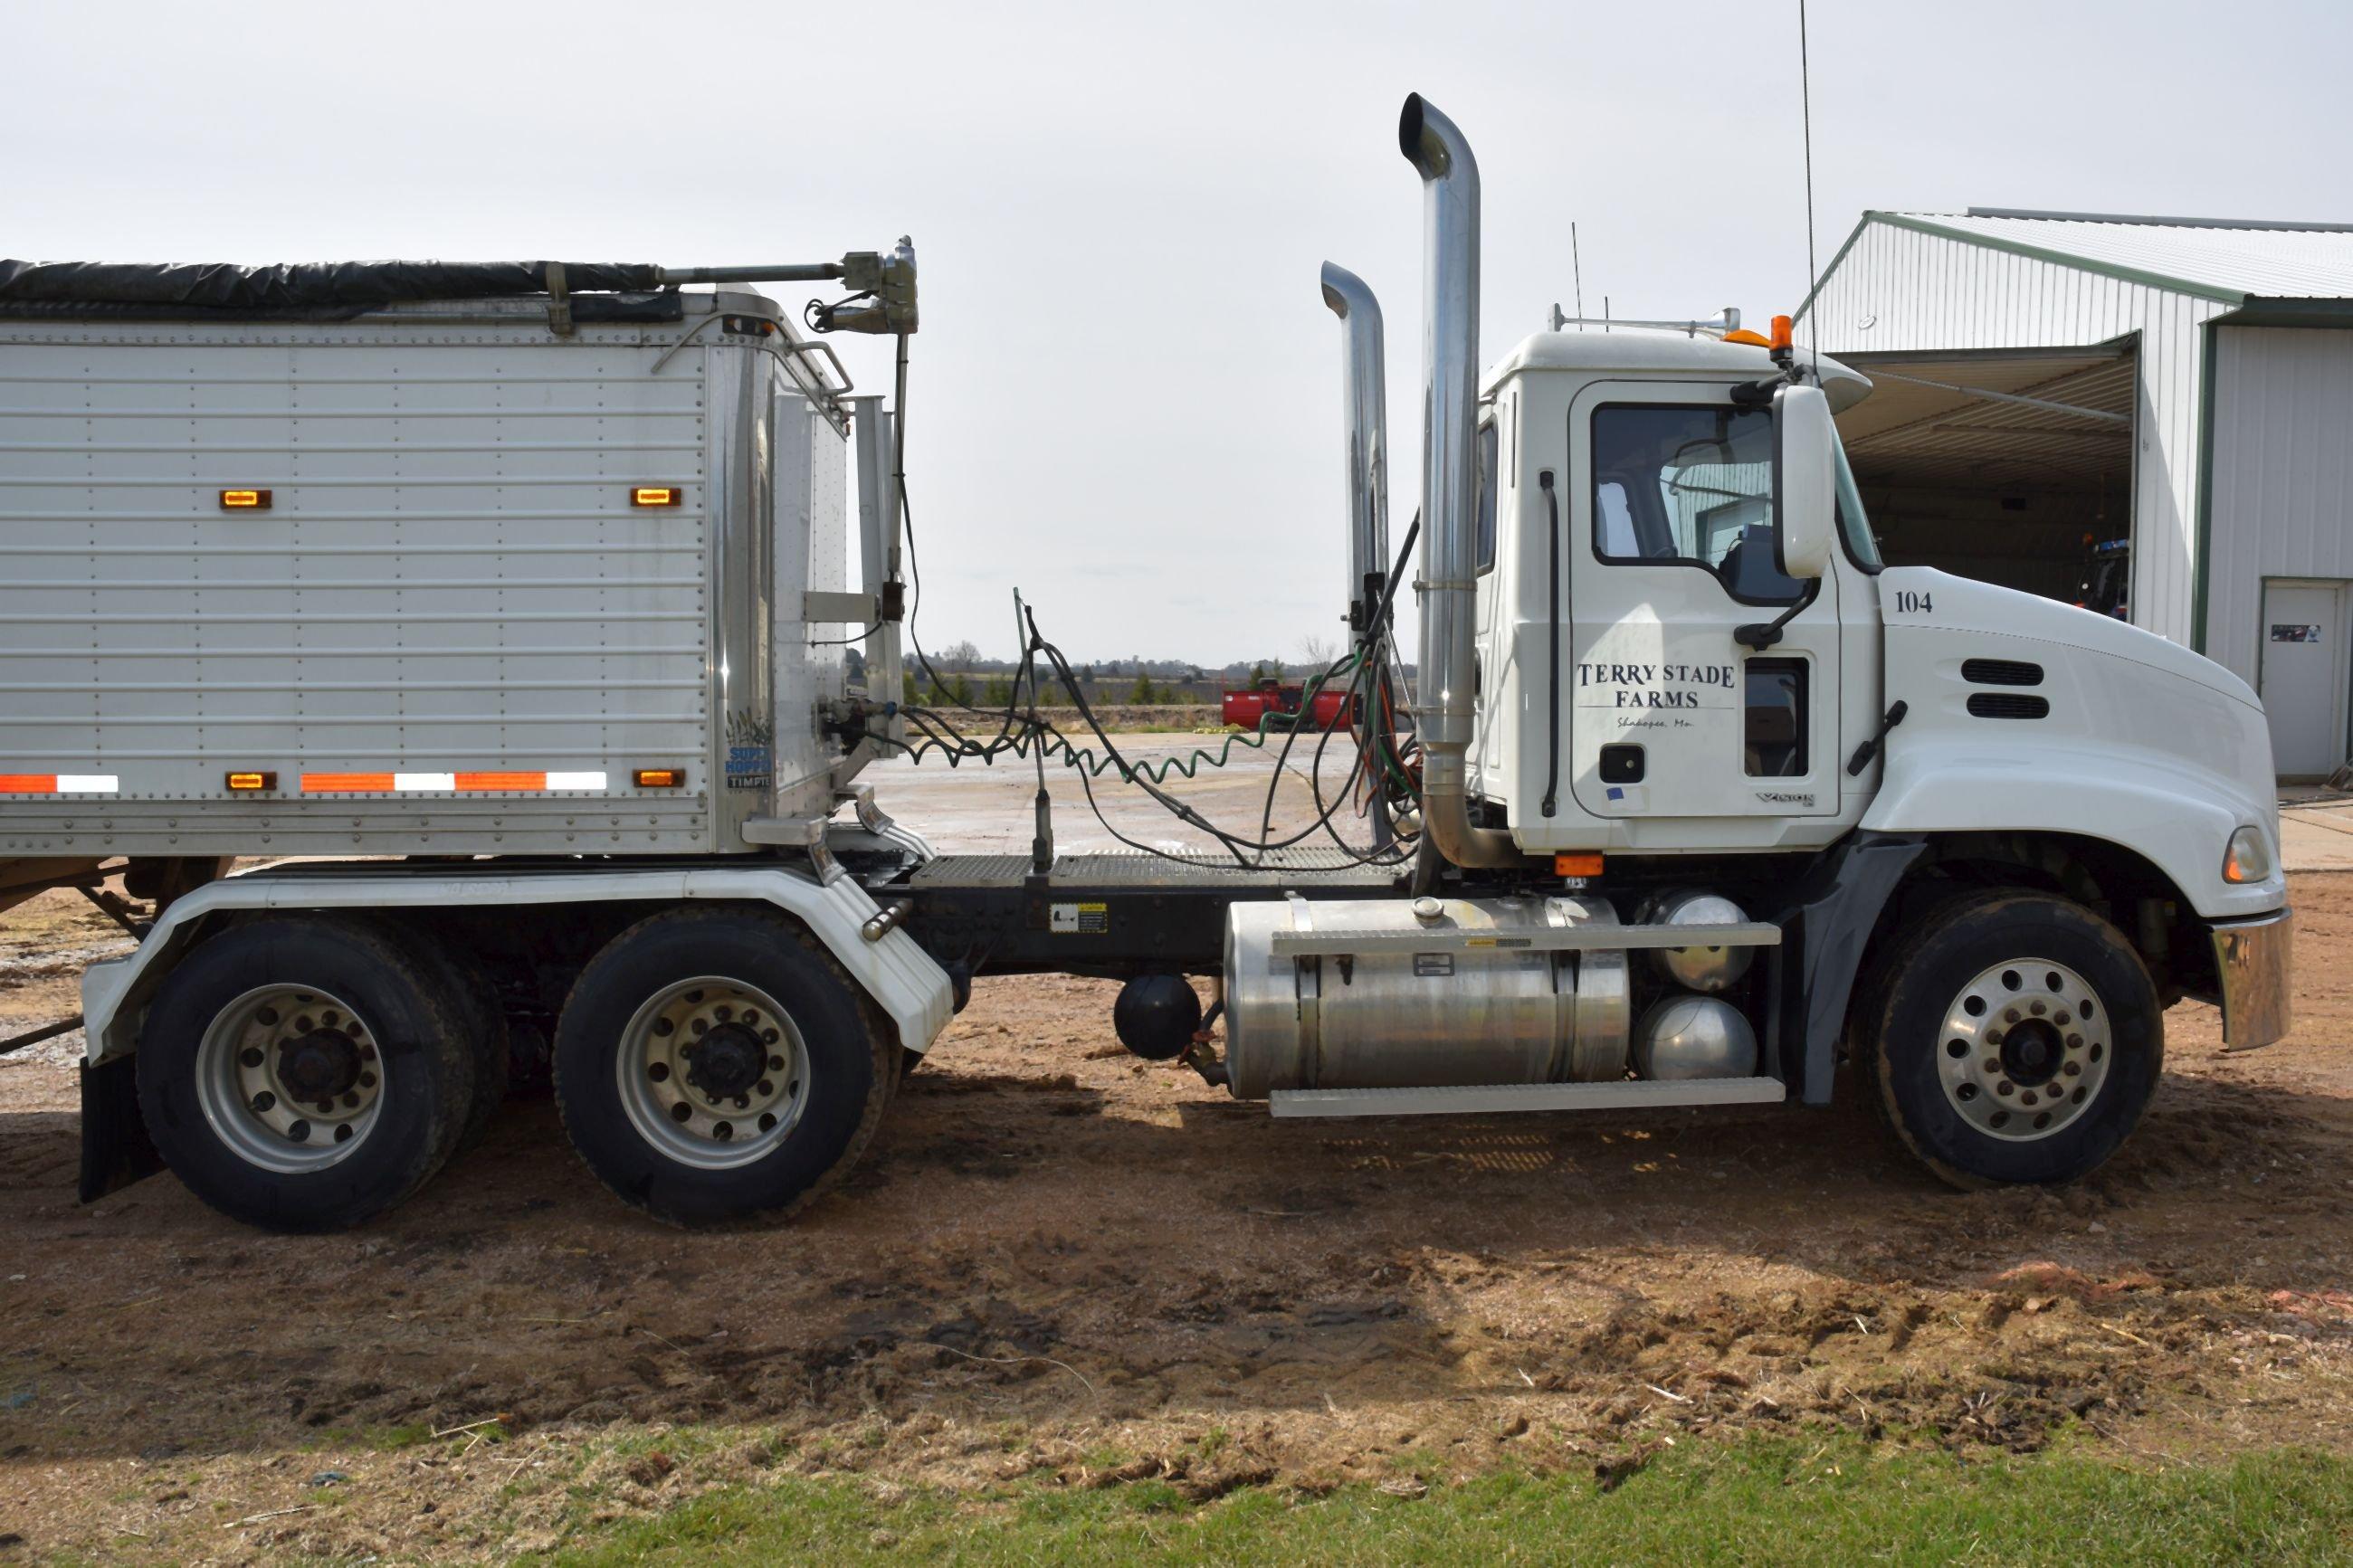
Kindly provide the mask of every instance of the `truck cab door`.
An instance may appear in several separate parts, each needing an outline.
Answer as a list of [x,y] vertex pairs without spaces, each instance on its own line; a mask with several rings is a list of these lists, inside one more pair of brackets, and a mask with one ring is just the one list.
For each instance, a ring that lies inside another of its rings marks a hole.
[[[1749,818],[1721,842],[1774,842],[1769,820],[1837,816],[1841,657],[1839,573],[1799,582],[1780,569],[1774,416],[1767,407],[1736,405],[1721,383],[1598,383],[1581,391],[1570,409],[1570,658],[1564,661],[1574,799],[1591,816],[1661,825],[1659,830],[1634,829],[1635,842],[1671,847],[1680,835],[1665,823]],[[1788,615],[1777,643],[1759,651],[1742,645],[1735,632]]]

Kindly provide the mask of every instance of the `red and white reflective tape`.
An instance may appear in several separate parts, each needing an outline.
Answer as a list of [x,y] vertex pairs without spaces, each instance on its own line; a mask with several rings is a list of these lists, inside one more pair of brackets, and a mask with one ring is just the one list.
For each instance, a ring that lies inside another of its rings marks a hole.
[[306,794],[343,793],[516,793],[605,792],[608,786],[608,774],[602,771],[560,772],[522,771],[464,771],[435,773],[418,772],[361,773],[357,772],[302,773],[300,790]]
[[119,777],[108,774],[0,773],[0,795],[110,795],[119,793]]

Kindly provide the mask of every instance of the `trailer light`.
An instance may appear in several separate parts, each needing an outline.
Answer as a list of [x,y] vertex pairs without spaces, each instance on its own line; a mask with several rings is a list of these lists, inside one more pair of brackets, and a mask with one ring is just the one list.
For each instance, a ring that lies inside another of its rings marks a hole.
[[226,788],[232,792],[265,792],[277,790],[277,774],[270,771],[252,771],[248,772],[231,772],[226,774]]
[[682,502],[682,489],[676,487],[638,486],[631,489],[631,505],[638,507],[677,507]]
[[1599,852],[1557,853],[1553,862],[1556,875],[1565,878],[1597,878],[1603,874],[1604,856]]
[[218,493],[219,506],[224,510],[270,510],[272,506],[272,491],[268,489],[223,489]]
[[684,787],[686,776],[683,768],[637,769],[633,775],[637,787],[650,789],[676,789]]
[[1770,348],[1776,352],[1789,352],[1793,344],[1793,319],[1785,315],[1778,315],[1772,318]]
[[2244,884],[2264,881],[2273,874],[2274,866],[2268,845],[2261,829],[2253,826],[2245,826],[2238,829],[2229,840],[2222,869],[2223,881],[2232,884]]

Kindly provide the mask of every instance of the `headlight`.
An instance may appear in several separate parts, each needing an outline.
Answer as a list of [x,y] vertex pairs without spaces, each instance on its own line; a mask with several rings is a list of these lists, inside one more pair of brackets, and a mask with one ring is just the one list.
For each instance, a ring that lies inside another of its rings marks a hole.
[[2224,882],[2234,884],[2256,883],[2265,880],[2273,874],[2274,863],[2266,838],[2259,826],[2248,826],[2236,830],[2229,841],[2222,868]]

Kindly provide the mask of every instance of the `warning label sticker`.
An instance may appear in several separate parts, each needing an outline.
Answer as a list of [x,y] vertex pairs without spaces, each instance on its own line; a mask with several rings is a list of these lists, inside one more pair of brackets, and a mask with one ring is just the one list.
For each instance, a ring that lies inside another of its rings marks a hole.
[[1106,935],[1109,930],[1108,907],[1104,902],[1052,903],[1050,907],[1050,930],[1053,934]]

